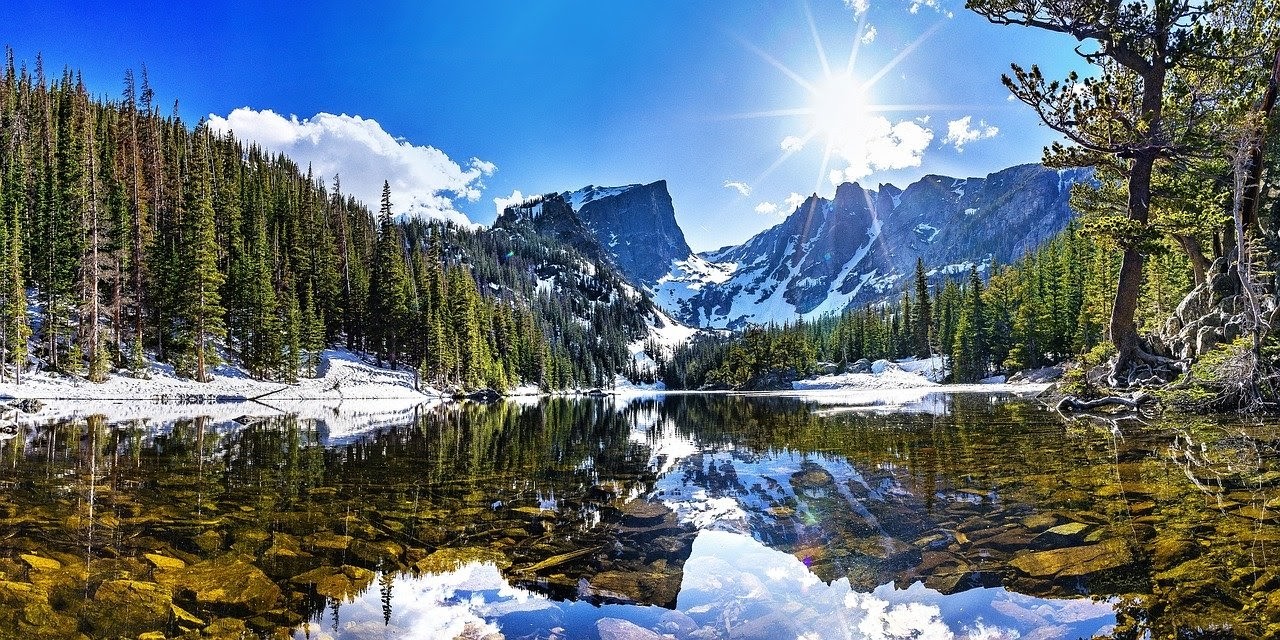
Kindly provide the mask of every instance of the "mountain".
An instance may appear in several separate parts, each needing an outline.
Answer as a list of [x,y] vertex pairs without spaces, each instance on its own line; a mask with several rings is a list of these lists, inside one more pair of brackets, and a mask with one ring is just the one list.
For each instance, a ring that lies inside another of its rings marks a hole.
[[736,328],[751,323],[785,322],[802,316],[808,319],[896,296],[920,257],[933,277],[958,276],[974,266],[984,271],[992,260],[1009,263],[1064,228],[1073,215],[1068,205],[1071,185],[1092,179],[1091,169],[1054,170],[1031,163],[1013,167],[979,178],[957,178],[929,175],[903,189],[885,183],[872,190],[855,183],[841,183],[830,200],[813,194],[782,222],[739,245],[694,254],[679,227],[665,181],[619,187],[589,186],[577,191],[549,194],[506,209],[495,224],[497,228],[526,224],[544,236],[551,236],[588,256],[608,262],[632,284],[649,292],[656,303],[678,321],[697,327]]
[[673,260],[683,259],[692,253],[678,224],[666,181],[662,180],[650,184],[608,188],[590,186],[578,191],[562,194],[583,223],[610,254],[621,271],[639,285],[648,286],[656,282],[669,271]]
[[1068,205],[1071,185],[1092,178],[1090,170],[1077,169],[1057,171],[1038,165],[1020,165],[976,179],[929,175],[903,189],[887,184],[870,191],[855,183],[840,184],[831,200],[812,195],[784,221],[739,245],[699,254],[674,262],[670,271],[651,287],[657,303],[683,322],[703,327],[734,328],[750,323],[784,322],[801,316],[807,319],[899,295],[905,278],[914,272],[916,259],[921,257],[932,278],[961,274],[973,266],[983,271],[991,261],[1010,262],[1063,229],[1073,215]]

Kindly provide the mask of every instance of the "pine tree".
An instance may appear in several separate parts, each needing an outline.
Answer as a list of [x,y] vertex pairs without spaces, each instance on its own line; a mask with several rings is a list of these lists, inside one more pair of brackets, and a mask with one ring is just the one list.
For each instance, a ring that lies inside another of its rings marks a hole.
[[194,356],[193,379],[206,382],[209,378],[206,369],[212,350],[211,340],[225,335],[219,290],[225,278],[218,268],[218,247],[215,234],[215,214],[212,201],[211,159],[209,145],[210,134],[207,127],[202,127],[195,132],[186,192],[188,200],[186,209],[187,223],[184,236],[183,261],[186,267],[181,276],[184,286],[179,311],[180,325],[186,336],[184,340]]
[[933,313],[929,295],[928,278],[925,272],[922,258],[917,258],[915,274],[915,293],[916,297],[915,314],[913,321],[914,353],[917,357],[926,358],[930,356],[932,337],[930,333]]
[[384,181],[379,216],[379,233],[370,276],[368,307],[370,311],[372,324],[370,332],[378,358],[387,360],[394,367],[398,359],[401,338],[409,312],[407,275],[399,230],[392,219],[390,186],[388,182]]

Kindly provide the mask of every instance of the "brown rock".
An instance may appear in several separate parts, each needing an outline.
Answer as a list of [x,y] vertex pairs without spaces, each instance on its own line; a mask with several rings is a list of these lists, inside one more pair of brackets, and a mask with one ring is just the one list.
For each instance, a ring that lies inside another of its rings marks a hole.
[[1050,550],[1018,553],[1008,564],[1028,575],[1035,577],[1055,576],[1060,578],[1083,576],[1128,565],[1133,562],[1132,554],[1123,540],[1110,540],[1097,544],[1062,548]]

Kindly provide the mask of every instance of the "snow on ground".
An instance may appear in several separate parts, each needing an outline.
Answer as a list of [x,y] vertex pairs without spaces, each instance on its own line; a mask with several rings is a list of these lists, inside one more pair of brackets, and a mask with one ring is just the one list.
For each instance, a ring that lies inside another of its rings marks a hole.
[[659,381],[651,384],[647,383],[636,383],[631,381],[621,374],[615,374],[613,385],[609,391],[621,395],[641,394],[642,395],[651,393],[657,391],[666,391],[665,383]]
[[945,371],[942,365],[942,357],[919,360],[907,360],[897,363],[879,360],[872,364],[872,373],[838,373],[792,382],[792,388],[796,390],[829,390],[852,389],[862,390],[879,389],[904,389],[937,386],[937,381],[945,378]]
[[149,378],[144,379],[115,374],[103,383],[93,383],[83,379],[50,372],[41,372],[24,375],[21,385],[8,382],[0,384],[0,399],[33,398],[51,400],[136,400],[156,401],[200,399],[234,401],[259,397],[274,402],[289,400],[309,400],[386,399],[422,401],[441,396],[440,392],[424,385],[421,391],[414,389],[414,374],[410,371],[389,369],[376,366],[358,354],[342,349],[327,349],[322,353],[317,378],[301,378],[295,385],[253,380],[244,370],[228,365],[213,368],[211,381],[203,383],[175,375],[171,366],[150,362],[148,368]]

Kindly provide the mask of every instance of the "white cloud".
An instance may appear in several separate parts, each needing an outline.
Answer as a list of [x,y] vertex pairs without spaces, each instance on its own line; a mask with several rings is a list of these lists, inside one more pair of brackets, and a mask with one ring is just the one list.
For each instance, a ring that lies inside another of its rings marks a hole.
[[921,7],[927,7],[948,18],[954,18],[954,12],[944,7],[940,0],[907,0],[909,5],[908,9],[910,13],[914,14],[918,13]]
[[802,205],[806,201],[807,197],[795,192],[793,192],[784,200],[787,210],[794,211]]
[[751,186],[741,181],[724,181],[723,187],[735,190],[742,196],[749,196],[751,193]]
[[951,144],[959,151],[963,151],[964,145],[976,141],[995,137],[999,133],[999,128],[980,120],[976,128],[971,127],[972,116],[966,116],[957,120],[949,121],[947,135],[942,139],[943,144]]
[[390,183],[394,213],[452,221],[464,225],[474,224],[453,206],[456,200],[477,201],[485,187],[483,178],[496,172],[495,164],[472,157],[464,167],[434,147],[416,145],[387,133],[377,121],[356,116],[321,113],[309,118],[285,117],[270,110],[257,110],[242,106],[224,117],[211,113],[207,119],[210,127],[217,132],[233,131],[240,140],[256,143],[269,151],[286,154],[301,166],[311,166],[316,176],[329,180],[336,174],[340,176],[342,189],[377,210],[384,180]]
[[518,190],[514,190],[510,196],[506,197],[494,197],[493,201],[495,205],[496,213],[500,216],[506,207],[519,204],[529,199],[529,196],[524,195]]
[[853,11],[855,15],[860,15],[866,12],[869,7],[869,0],[844,0],[845,6]]
[[776,204],[769,202],[760,202],[754,209],[757,214],[766,215],[770,215],[778,213],[778,207]]
[[787,153],[793,153],[803,149],[805,143],[802,138],[795,136],[787,136],[781,141],[780,146],[783,151]]
[[830,171],[829,178],[833,184],[858,180],[876,171],[916,167],[921,165],[924,153],[934,136],[933,131],[912,120],[905,120],[893,123],[882,116],[865,115],[857,127],[853,127],[832,138],[833,154],[845,162],[846,168]]
[[878,33],[877,29],[873,26],[868,26],[861,37],[861,42],[864,44],[871,44],[875,39]]

